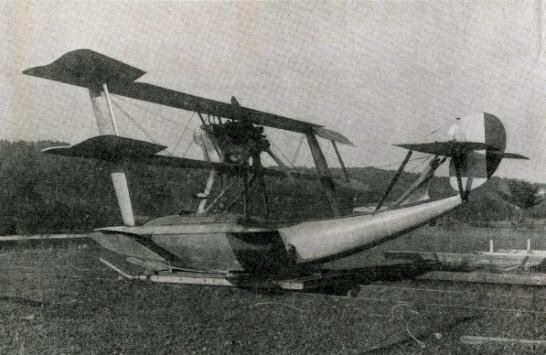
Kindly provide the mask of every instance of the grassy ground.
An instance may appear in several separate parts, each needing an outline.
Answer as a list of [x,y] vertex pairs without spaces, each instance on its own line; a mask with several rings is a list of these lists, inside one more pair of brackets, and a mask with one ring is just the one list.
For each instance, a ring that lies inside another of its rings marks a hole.
[[[150,353],[213,353],[230,354],[253,353],[316,353],[327,354],[396,353],[544,353],[546,349],[512,345],[498,346],[470,346],[459,343],[462,335],[473,335],[546,340],[546,290],[538,288],[402,280],[392,281],[377,280],[362,287],[357,298],[349,298],[310,294],[269,295],[234,289],[139,283],[120,281],[115,274],[98,261],[99,248],[90,241],[51,246],[43,245],[15,245],[0,250],[0,353],[65,353],[121,353],[125,354]],[[468,251],[486,249],[489,237],[495,237],[500,248],[525,248],[525,238],[533,237],[536,247],[546,249],[543,232],[469,229],[451,230],[427,227],[373,250],[346,260],[347,265],[360,266],[380,259],[381,251],[393,249]]]

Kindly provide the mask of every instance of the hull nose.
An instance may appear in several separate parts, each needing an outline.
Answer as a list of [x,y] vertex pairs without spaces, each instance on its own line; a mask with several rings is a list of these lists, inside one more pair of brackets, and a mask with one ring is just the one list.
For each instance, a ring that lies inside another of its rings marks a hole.
[[[105,248],[122,256],[129,262],[140,266],[148,265],[147,269],[156,270],[152,265],[159,265],[161,270],[168,266],[183,269],[220,272],[243,272],[256,275],[282,275],[294,272],[302,268],[296,262],[295,256],[288,251],[277,231],[257,232],[173,233],[140,235],[133,233],[110,232],[98,233],[93,239]],[[125,229],[137,229],[140,227],[121,227]]]

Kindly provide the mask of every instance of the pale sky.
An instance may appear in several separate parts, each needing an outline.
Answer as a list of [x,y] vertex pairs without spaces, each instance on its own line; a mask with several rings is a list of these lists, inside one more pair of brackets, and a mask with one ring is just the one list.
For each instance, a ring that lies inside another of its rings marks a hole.
[[[483,111],[495,114],[505,123],[508,137],[507,151],[528,155],[531,161],[508,161],[501,164],[498,175],[546,183],[546,70],[544,8],[540,1],[396,2],[100,2],[69,1],[40,3],[15,1],[0,3],[0,139],[47,139],[74,143],[97,134],[87,90],[20,74],[26,68],[48,64],[70,50],[88,47],[148,72],[139,80],[193,94],[227,102],[233,94],[244,106],[321,124],[341,132],[356,144],[357,148],[342,147],[342,152],[348,166],[382,166],[402,160],[405,152],[391,144],[430,140],[430,132],[440,129],[436,134],[445,134],[453,118]],[[150,134],[180,155],[186,150],[198,120],[192,118],[180,144],[176,143],[192,113],[139,102],[150,114],[130,104],[118,101]],[[289,158],[293,157],[300,136],[270,129],[270,137]],[[145,138],[127,119],[118,113],[121,135]],[[309,153],[304,150],[296,161],[297,165],[310,164]],[[198,157],[199,150],[192,146],[187,156]],[[329,160],[334,161],[333,149],[326,149]],[[176,121],[178,126],[161,119],[158,115]]]

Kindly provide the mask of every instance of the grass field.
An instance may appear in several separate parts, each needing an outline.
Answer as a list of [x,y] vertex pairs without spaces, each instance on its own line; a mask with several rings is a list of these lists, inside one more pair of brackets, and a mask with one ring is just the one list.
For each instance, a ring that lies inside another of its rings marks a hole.
[[[207,353],[236,354],[302,353],[341,354],[380,353],[439,353],[443,354],[490,353],[545,353],[546,348],[518,345],[473,346],[461,344],[460,336],[473,335],[546,340],[546,289],[539,288],[407,280],[386,281],[378,280],[362,286],[357,298],[336,297],[317,294],[298,294],[270,295],[235,289],[141,283],[123,281],[97,260],[102,251],[90,240],[51,245],[14,244],[0,248],[0,353],[31,354],[54,353],[58,354],[103,353],[143,354],[174,353],[178,354]],[[427,227],[392,242],[346,260],[347,266],[359,266],[380,263],[382,251],[394,249],[450,251],[485,250],[491,237],[499,248],[525,248],[525,239],[532,238],[534,247],[546,249],[544,231],[493,230],[464,228],[451,230]]]

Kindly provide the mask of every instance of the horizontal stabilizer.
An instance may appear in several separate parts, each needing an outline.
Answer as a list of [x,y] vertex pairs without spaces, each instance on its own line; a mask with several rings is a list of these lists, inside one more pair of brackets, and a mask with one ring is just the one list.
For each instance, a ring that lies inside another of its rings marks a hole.
[[504,153],[493,151],[492,150],[489,154],[496,156],[498,156],[501,158],[518,159],[529,160],[529,158],[525,156],[519,154],[513,153]]
[[495,149],[490,147],[484,143],[474,142],[445,141],[445,142],[422,143],[412,144],[397,144],[395,145],[406,149],[424,153],[428,154],[444,156],[450,157],[459,156],[469,152],[474,151],[489,149]]

